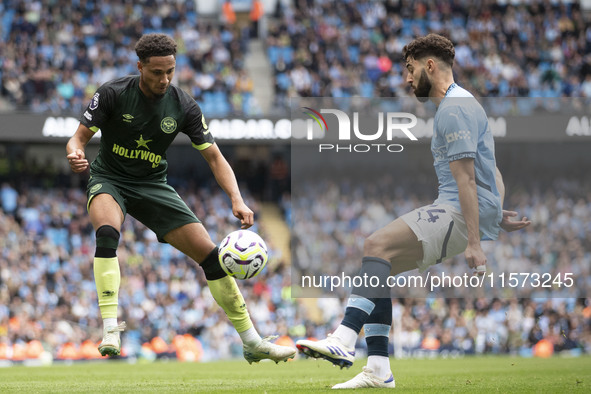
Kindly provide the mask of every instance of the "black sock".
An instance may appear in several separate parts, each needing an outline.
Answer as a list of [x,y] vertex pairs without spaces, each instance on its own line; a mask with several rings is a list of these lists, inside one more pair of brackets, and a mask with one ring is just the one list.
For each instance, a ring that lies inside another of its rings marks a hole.
[[364,330],[368,349],[368,356],[383,356],[388,357],[388,352],[389,334],[392,322],[392,304],[390,298],[378,298],[380,299],[375,299],[376,305],[366,322],[364,326]]
[[386,279],[390,274],[391,266],[390,262],[380,258],[367,256],[362,259],[362,267],[359,276],[362,280],[361,286],[354,287],[346,309],[344,318],[341,324],[354,330],[358,333],[369,318],[380,299],[385,299],[390,300],[390,290],[387,286]]
[[220,279],[227,275],[221,266],[218,257],[218,247],[216,246],[208,255],[200,265],[204,271],[206,278],[208,281]]

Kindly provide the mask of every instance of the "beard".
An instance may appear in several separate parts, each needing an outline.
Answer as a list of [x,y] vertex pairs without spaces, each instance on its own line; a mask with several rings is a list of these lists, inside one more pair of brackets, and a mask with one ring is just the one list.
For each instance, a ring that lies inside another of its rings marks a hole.
[[415,95],[420,102],[426,102],[429,98],[429,94],[432,88],[432,84],[429,79],[425,70],[423,69],[420,76],[416,89],[414,91]]

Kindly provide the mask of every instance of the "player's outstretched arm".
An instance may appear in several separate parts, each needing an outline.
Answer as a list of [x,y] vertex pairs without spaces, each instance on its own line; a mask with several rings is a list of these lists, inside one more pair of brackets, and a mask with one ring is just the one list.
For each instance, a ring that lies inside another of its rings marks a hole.
[[233,213],[241,222],[241,228],[245,229],[251,227],[254,222],[254,216],[253,212],[244,202],[239,190],[235,175],[231,167],[215,143],[205,149],[200,151],[208,163],[215,177],[217,182],[231,199]]
[[66,157],[73,172],[78,173],[82,172],[88,168],[88,160],[86,159],[84,150],[87,144],[94,135],[92,131],[84,125],[80,124],[74,135],[71,137],[66,146],[67,155]]

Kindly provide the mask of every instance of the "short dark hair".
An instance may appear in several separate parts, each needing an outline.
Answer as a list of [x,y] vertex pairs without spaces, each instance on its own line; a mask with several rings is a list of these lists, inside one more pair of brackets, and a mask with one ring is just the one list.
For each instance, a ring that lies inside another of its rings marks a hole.
[[417,60],[420,60],[428,56],[434,57],[442,61],[452,67],[455,55],[455,50],[452,42],[447,37],[432,33],[425,36],[417,38],[408,44],[404,46],[402,51],[404,60],[406,61],[410,58]]
[[151,33],[142,36],[135,45],[135,50],[139,60],[143,63],[148,63],[150,57],[157,56],[167,56],[172,55],[176,57],[177,45],[175,41],[169,36],[165,34],[155,33]]

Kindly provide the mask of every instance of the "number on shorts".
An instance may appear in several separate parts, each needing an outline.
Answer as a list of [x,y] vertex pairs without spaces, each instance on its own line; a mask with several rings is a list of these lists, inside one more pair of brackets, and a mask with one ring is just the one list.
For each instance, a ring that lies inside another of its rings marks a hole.
[[445,209],[428,209],[426,211],[429,216],[429,219],[426,220],[431,223],[435,223],[439,218],[439,215],[433,214],[436,213],[444,213],[446,212]]

